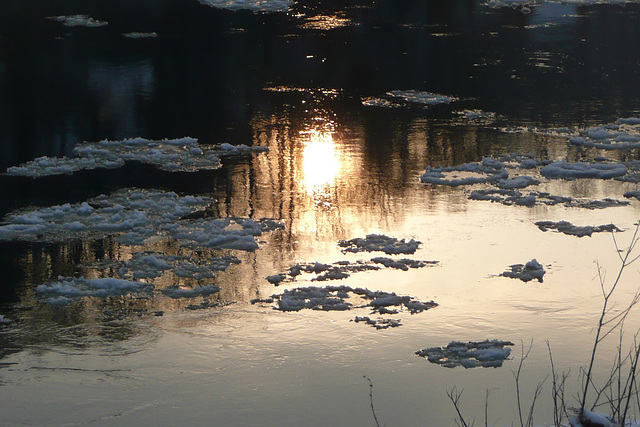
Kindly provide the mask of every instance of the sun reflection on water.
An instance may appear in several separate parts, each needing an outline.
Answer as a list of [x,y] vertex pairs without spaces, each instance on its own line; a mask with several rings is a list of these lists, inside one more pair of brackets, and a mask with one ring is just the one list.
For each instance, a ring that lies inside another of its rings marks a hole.
[[333,138],[333,133],[328,131],[311,130],[303,133],[303,163],[302,167],[303,177],[303,181],[307,194],[316,197],[327,193],[335,183],[340,171],[340,156],[336,148],[336,144]]

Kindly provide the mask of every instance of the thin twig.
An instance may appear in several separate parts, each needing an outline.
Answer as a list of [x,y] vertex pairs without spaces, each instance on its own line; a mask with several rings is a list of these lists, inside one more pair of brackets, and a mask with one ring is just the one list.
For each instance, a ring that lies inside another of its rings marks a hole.
[[373,386],[372,381],[369,377],[365,376],[363,377],[369,382],[370,390],[369,394],[370,398],[370,404],[373,416],[377,427],[380,427],[380,425],[377,418],[374,407],[373,396]]

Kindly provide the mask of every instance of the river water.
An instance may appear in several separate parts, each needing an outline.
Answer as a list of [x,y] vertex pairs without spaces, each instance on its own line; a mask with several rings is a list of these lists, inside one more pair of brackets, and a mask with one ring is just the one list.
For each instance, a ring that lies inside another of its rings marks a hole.
[[[4,174],[0,178],[0,267],[0,401],[1,425],[332,425],[375,426],[366,377],[372,381],[375,412],[382,425],[454,426],[455,411],[446,393],[454,387],[465,390],[460,405],[468,420],[483,424],[486,390],[489,425],[519,424],[513,372],[531,344],[519,384],[527,409],[537,384],[547,378],[534,415],[537,426],[553,423],[548,340],[557,371],[571,372],[566,384],[569,407],[580,385],[579,369],[588,363],[602,301],[597,265],[611,287],[620,265],[612,233],[599,231],[586,238],[538,229],[537,221],[568,221],[577,226],[616,224],[615,238],[622,250],[630,243],[640,211],[637,199],[622,195],[637,188],[638,148],[605,150],[570,143],[576,134],[598,143],[597,132],[622,132],[633,143],[640,131],[617,120],[640,116],[640,5],[633,3],[532,2],[518,5],[464,1],[261,2],[243,3],[198,0],[129,2],[5,1],[0,8],[0,171],[41,158],[73,157],[79,143],[142,137],[153,141],[192,137],[202,145],[225,143],[269,148],[246,155],[222,157],[220,169],[173,171],[131,160],[122,167],[34,177]],[[54,206],[92,206],[119,193],[126,199],[138,191],[173,192],[179,197],[206,197],[206,218],[272,218],[284,226],[255,236],[257,250],[197,246],[169,233],[180,225],[195,223],[183,217],[162,224],[163,234],[135,244],[120,237],[122,230],[73,234],[80,224],[67,222],[67,235],[49,231],[7,237],[3,232],[15,216]],[[329,284],[386,291],[439,305],[414,315],[405,308],[384,318],[401,319],[402,326],[378,330],[354,319],[358,316],[378,317],[366,306],[344,311],[279,311],[278,301],[251,303],[297,287],[328,285],[304,274],[277,286],[265,279],[299,264],[367,261],[379,255],[439,262],[420,268],[361,271]],[[573,198],[571,203],[519,205],[470,199],[471,191],[494,188],[490,182],[457,186],[422,183],[419,179],[428,167],[459,178],[483,174],[442,169],[513,154],[537,160],[536,168],[518,171],[541,182],[525,189]],[[236,261],[206,277],[180,276],[172,268],[160,269],[157,276],[137,274],[135,282],[152,285],[152,292],[83,296],[67,292],[55,301],[40,289],[67,278],[124,278],[122,267],[138,253],[201,261],[233,256]],[[500,367],[446,368],[415,355],[419,349],[487,339],[513,342],[512,352]],[[628,179],[553,179],[539,174],[544,165],[561,160],[582,165],[626,165]],[[416,252],[406,255],[342,251],[337,242],[371,234],[422,242]],[[510,266],[534,259],[544,265],[544,281],[525,281],[499,276]],[[628,267],[614,296],[616,313],[625,307],[638,289],[638,268]],[[616,336],[604,341],[597,356],[595,379],[605,381],[618,343]],[[219,292],[178,297],[161,290],[201,288],[215,284]],[[628,339],[640,325],[640,317],[632,311],[625,326]],[[600,208],[585,204],[609,198],[626,203]],[[437,104],[419,102],[422,92],[441,95]]]

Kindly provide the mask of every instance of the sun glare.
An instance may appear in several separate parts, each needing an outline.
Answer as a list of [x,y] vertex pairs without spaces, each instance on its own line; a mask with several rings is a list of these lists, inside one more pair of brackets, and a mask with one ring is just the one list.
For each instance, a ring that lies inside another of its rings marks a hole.
[[331,132],[314,131],[310,131],[304,134],[303,163],[304,186],[309,194],[317,194],[325,191],[327,186],[332,185],[338,175],[340,167],[340,161],[336,146]]

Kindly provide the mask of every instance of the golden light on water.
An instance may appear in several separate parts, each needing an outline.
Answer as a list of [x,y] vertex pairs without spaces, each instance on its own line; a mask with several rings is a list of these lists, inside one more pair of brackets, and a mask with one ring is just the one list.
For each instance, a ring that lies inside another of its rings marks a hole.
[[325,193],[328,187],[334,184],[340,172],[340,157],[334,141],[332,132],[314,130],[304,133],[303,162],[302,169],[304,186],[308,194],[312,195],[320,193]]

